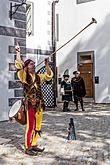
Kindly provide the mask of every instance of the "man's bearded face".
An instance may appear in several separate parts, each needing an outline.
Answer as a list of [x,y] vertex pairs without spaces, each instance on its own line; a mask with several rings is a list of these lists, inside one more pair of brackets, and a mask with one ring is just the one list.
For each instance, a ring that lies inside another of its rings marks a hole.
[[75,76],[77,79],[79,77],[79,73],[76,73]]
[[34,73],[35,71],[35,62],[31,61],[28,65],[27,67],[28,69],[29,74],[30,73]]

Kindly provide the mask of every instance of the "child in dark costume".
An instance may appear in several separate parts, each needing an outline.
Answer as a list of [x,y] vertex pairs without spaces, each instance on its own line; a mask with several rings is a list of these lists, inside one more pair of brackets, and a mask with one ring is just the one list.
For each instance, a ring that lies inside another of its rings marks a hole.
[[70,140],[76,140],[76,136],[75,129],[74,125],[73,118],[70,118],[70,121],[68,131],[68,135],[67,139]]

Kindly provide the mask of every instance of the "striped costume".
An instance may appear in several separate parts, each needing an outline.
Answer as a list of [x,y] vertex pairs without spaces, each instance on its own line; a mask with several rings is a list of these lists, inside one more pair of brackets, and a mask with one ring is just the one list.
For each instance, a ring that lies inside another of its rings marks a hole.
[[37,145],[36,143],[38,138],[40,134],[42,121],[42,113],[45,108],[45,106],[42,93],[41,90],[41,86],[42,82],[46,81],[50,81],[51,80],[53,76],[53,72],[51,70],[51,75],[46,74],[48,73],[40,74],[31,74],[27,73],[23,66],[25,66],[24,65],[23,61],[19,61],[15,60],[15,66],[18,72],[17,73],[19,80],[22,82],[24,91],[25,103],[27,111],[26,112],[27,122],[26,126],[25,143],[25,148],[27,149]]

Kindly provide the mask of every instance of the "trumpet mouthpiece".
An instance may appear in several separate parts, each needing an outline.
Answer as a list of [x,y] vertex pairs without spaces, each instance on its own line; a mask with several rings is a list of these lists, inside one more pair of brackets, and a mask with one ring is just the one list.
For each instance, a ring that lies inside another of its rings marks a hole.
[[92,18],[92,22],[95,23],[96,23],[98,22],[94,19],[96,18]]

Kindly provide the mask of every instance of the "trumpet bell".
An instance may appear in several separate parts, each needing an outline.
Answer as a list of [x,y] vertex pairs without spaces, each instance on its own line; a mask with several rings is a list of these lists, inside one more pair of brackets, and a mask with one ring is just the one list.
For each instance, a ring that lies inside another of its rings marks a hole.
[[92,22],[95,23],[96,23],[98,22],[94,19],[96,18],[92,18]]

